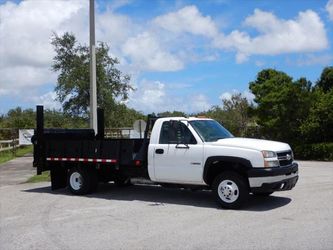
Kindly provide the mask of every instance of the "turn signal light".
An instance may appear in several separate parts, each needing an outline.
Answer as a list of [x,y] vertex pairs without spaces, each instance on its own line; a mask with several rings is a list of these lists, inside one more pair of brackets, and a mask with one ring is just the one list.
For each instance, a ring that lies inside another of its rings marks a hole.
[[275,167],[279,167],[280,165],[279,166],[279,162],[278,160],[274,160],[270,161],[264,160],[264,167],[269,167],[267,168]]

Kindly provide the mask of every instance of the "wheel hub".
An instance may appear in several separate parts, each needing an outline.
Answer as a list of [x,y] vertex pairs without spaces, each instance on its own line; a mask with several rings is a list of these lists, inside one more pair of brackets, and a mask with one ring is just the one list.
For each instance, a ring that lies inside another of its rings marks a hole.
[[229,186],[224,187],[223,190],[223,195],[226,197],[230,197],[234,191],[232,187],[228,185]]
[[82,180],[82,176],[81,174],[77,172],[73,172],[70,177],[70,183],[71,187],[75,190],[79,190],[81,187],[83,182]]
[[231,203],[237,200],[239,196],[239,190],[237,184],[231,180],[225,180],[221,182],[218,187],[218,194],[222,201],[229,203]]

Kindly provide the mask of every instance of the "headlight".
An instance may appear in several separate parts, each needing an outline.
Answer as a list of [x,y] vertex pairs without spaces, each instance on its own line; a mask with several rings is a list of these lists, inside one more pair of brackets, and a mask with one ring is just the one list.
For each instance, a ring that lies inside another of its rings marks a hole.
[[273,158],[277,157],[277,154],[273,151],[264,151],[266,150],[262,151],[263,157],[266,158]]
[[264,167],[270,167],[268,168],[274,167],[278,167],[280,166],[279,161],[278,161],[276,152],[272,151],[265,151],[266,150],[262,151],[262,152],[264,159]]

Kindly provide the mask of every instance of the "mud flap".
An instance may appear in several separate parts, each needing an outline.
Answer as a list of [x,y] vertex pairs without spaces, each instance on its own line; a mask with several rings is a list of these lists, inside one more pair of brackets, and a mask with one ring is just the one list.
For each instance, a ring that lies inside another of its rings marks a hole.
[[63,167],[59,166],[55,167],[52,167],[51,170],[51,189],[54,190],[62,188],[65,188],[67,185],[67,169]]

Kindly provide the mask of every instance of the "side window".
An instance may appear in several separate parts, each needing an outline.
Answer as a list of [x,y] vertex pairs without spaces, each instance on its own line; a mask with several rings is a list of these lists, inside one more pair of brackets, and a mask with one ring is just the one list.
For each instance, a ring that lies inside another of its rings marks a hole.
[[197,142],[194,137],[193,135],[187,126],[181,122],[175,121],[165,121],[167,122],[163,122],[160,134],[159,144],[197,144]]

